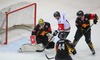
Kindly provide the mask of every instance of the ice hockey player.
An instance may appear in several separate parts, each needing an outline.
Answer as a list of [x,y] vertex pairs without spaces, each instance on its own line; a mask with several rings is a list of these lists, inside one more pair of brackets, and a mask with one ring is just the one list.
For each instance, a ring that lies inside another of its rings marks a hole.
[[[50,23],[46,22],[45,23],[43,19],[39,19],[38,23],[32,32],[32,36],[36,36],[36,38],[37,44],[38,44],[42,43],[44,47],[46,46],[49,41],[48,37],[49,36],[47,35],[52,33]],[[45,48],[47,49],[54,48],[54,42],[50,42],[50,44]]]
[[58,21],[58,30],[55,30],[53,34],[55,37],[59,31],[58,37],[61,31],[64,31],[66,35],[65,35],[67,39],[67,37],[70,31],[70,27],[71,28],[69,23],[65,18],[65,14],[63,12],[59,12],[57,10],[54,14],[54,16]]
[[[91,41],[91,34],[90,21],[92,19],[94,24],[97,24],[98,20],[98,16],[95,14],[83,14],[85,13],[81,10],[77,12],[77,16],[79,17],[76,18],[76,22],[75,22],[77,29],[74,39],[73,43],[74,47],[75,47],[79,40],[83,35],[85,36],[85,40],[89,47],[92,52],[93,56],[95,53],[95,51],[93,45]],[[89,30],[89,28],[90,28],[90,29]]]
[[[73,45],[70,40],[66,39],[66,36],[65,32],[61,32],[59,35],[59,39],[61,39],[57,41],[56,46],[56,53],[55,60],[73,60],[71,56],[70,55],[71,52],[74,56],[76,53],[77,53]],[[70,48],[70,49],[69,50],[69,48]]]

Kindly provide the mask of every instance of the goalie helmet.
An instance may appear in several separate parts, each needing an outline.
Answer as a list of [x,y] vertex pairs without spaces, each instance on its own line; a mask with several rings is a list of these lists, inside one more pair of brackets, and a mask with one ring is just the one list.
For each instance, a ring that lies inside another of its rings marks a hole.
[[40,24],[44,23],[44,20],[40,18],[38,22],[38,24]]
[[66,39],[66,35],[65,32],[60,32],[58,36],[58,38],[62,39]]

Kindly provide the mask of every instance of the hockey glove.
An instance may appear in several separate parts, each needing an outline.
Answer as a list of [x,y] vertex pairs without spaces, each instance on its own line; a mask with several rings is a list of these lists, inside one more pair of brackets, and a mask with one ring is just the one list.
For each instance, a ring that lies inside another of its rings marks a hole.
[[71,51],[74,56],[77,52],[76,49],[74,49]]
[[58,32],[56,29],[53,34],[53,36],[56,36]]
[[93,20],[94,24],[97,24],[98,20],[97,22],[97,19],[95,19]]
[[93,24],[97,24],[98,20],[97,22],[98,18],[97,14],[95,14],[93,22],[95,23]]

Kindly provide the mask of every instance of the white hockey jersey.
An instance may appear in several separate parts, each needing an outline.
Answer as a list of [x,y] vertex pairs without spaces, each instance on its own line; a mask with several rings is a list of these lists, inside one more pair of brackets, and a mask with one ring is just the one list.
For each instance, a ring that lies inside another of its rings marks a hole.
[[[64,12],[60,12],[60,17],[58,21],[58,29],[61,28],[65,30],[69,28],[70,26],[69,22],[65,19],[65,15]],[[70,30],[66,30],[68,31],[64,31],[66,32],[70,32]],[[63,27],[61,26],[59,25],[63,25]]]

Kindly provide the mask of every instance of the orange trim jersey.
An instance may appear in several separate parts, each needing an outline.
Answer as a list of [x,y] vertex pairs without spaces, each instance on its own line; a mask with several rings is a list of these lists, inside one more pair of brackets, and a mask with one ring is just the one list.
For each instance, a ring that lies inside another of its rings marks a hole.
[[98,18],[96,14],[85,14],[82,18],[78,17],[76,19],[75,24],[76,22],[76,27],[79,29],[88,29],[90,26],[90,20],[98,20]]
[[64,40],[58,40],[56,44],[56,57],[57,57],[62,59],[68,57],[66,56],[70,56],[69,47],[73,49],[74,49],[74,47],[72,43],[70,43],[72,42],[66,39]]
[[44,25],[41,29],[41,27],[38,23],[32,32],[32,35],[41,36],[46,36],[47,33],[52,33],[50,23],[46,22],[44,22]]

